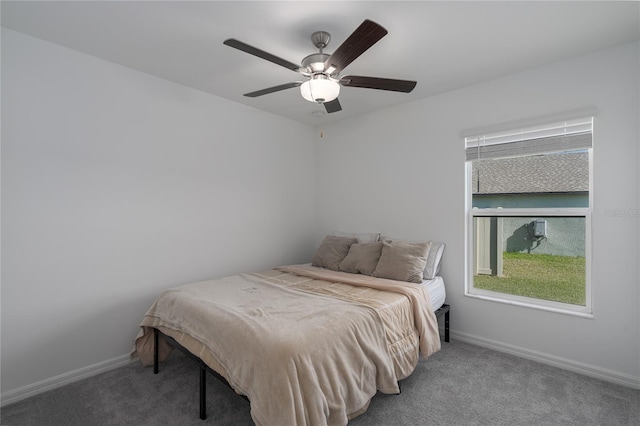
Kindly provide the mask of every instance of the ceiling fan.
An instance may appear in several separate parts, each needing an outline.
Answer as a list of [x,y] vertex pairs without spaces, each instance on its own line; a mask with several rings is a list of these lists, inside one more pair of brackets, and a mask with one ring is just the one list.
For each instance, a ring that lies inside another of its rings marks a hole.
[[305,56],[300,65],[291,62],[232,38],[222,42],[226,45],[253,55],[302,74],[307,80],[287,83],[243,94],[248,97],[256,97],[296,87],[300,87],[301,94],[304,99],[324,105],[328,114],[342,110],[338,97],[341,86],[393,91],[407,93],[411,92],[416,85],[416,81],[350,75],[339,77],[339,73],[353,61],[387,34],[387,30],[373,21],[366,20],[330,55],[323,52],[331,38],[330,33],[323,31],[314,32],[311,36],[311,41],[320,52]]

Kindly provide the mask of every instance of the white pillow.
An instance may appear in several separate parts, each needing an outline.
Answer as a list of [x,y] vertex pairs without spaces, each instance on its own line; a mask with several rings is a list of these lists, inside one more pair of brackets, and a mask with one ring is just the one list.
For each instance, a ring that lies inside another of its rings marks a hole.
[[341,237],[348,237],[357,238],[359,244],[363,244],[367,243],[380,241],[380,233],[346,233],[338,231],[334,231],[331,235]]
[[444,243],[433,241],[429,241],[431,244],[429,251],[427,255],[427,262],[424,271],[424,279],[433,279],[439,273],[440,269],[440,265],[445,247]]

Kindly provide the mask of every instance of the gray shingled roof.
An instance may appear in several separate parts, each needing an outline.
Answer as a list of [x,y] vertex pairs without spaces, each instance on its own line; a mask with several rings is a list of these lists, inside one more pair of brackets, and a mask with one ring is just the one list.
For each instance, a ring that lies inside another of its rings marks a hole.
[[588,153],[584,152],[577,153],[566,153],[551,155],[540,155],[490,160],[477,160],[472,163],[473,194],[503,194],[580,192],[589,190],[589,166]]

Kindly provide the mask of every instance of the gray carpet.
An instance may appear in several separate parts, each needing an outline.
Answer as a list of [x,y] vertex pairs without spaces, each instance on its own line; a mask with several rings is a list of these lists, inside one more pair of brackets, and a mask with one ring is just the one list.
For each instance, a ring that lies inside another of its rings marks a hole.
[[[594,379],[462,342],[453,341],[442,345],[444,349],[426,361],[421,361],[413,375],[401,382],[402,392],[399,396],[378,394],[373,399],[367,412],[352,421],[349,425],[640,425],[640,391]],[[3,425],[252,425],[248,403],[208,374],[208,420],[200,421],[198,415],[198,370],[196,364],[177,352],[162,366],[158,375],[136,363],[3,407],[0,418]]]

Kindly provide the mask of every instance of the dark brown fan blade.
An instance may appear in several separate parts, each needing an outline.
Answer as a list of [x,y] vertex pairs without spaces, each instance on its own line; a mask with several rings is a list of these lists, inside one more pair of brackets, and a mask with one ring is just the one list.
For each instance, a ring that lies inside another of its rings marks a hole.
[[369,20],[365,20],[334,52],[325,62],[325,70],[329,70],[332,75],[340,72],[353,61],[387,34],[387,30],[378,24]]
[[291,88],[300,86],[303,82],[290,82],[292,83],[287,83],[279,85],[244,94],[244,96],[251,97],[256,97],[264,95]]
[[332,113],[337,112],[342,110],[339,100],[336,98],[335,100],[327,102],[324,102],[325,110],[326,108],[327,113]]
[[291,62],[254,47],[242,42],[235,39],[228,39],[223,42],[224,44],[266,60],[289,69],[294,71],[298,71],[300,69],[300,65]]
[[351,87],[356,87],[392,91],[408,93],[413,90],[417,83],[416,81],[402,80],[382,78],[375,77],[355,76],[348,75],[341,78],[339,82],[342,86]]

